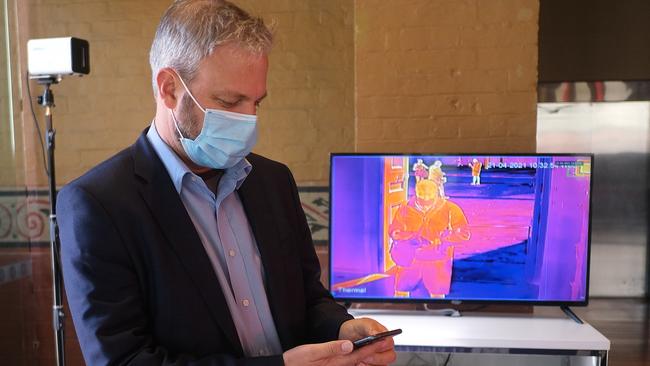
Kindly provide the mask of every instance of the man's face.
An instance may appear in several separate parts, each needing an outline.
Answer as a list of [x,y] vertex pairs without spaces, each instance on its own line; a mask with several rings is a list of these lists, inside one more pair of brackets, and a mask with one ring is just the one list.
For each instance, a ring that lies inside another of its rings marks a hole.
[[427,210],[434,206],[437,202],[440,197],[439,194],[439,187],[430,181],[422,181],[416,185],[416,199],[419,206]]
[[416,197],[416,198],[418,205],[426,210],[428,210],[435,206],[438,201],[439,197],[436,195],[428,197],[427,198],[429,199],[418,197]]
[[[201,62],[197,74],[188,87],[200,105],[207,109],[216,109],[245,114],[256,114],[258,105],[266,95],[266,82],[268,66],[268,57],[264,54],[256,55],[234,44],[227,44],[219,47]],[[194,102],[179,82],[180,104],[177,108],[179,127],[184,137],[192,139],[196,138],[202,129],[204,114]]]

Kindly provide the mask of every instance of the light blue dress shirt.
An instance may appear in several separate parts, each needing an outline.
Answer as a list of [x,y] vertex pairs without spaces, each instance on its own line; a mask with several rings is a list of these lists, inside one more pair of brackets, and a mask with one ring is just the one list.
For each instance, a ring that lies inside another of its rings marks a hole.
[[264,283],[262,264],[256,242],[242,204],[236,191],[241,185],[252,168],[251,164],[245,159],[225,171],[218,184],[216,194],[210,190],[202,178],[192,172],[176,154],[161,138],[152,124],[147,134],[147,138],[162,161],[194,225],[219,281],[239,337],[245,356],[249,357],[277,355],[282,353],[282,349],[267,299]]

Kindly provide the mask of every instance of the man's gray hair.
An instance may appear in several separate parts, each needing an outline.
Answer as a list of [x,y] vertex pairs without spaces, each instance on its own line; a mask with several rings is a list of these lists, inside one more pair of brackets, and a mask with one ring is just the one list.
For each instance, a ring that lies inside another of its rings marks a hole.
[[271,30],[266,26],[261,18],[254,17],[235,5],[225,0],[176,0],[165,12],[158,26],[152,45],[150,53],[150,63],[152,71],[152,83],[155,97],[158,93],[156,77],[160,69],[167,67],[177,70],[186,83],[190,83],[194,79],[200,62],[214,51],[216,47],[228,43],[235,43],[254,53],[268,53],[271,48],[273,36]]

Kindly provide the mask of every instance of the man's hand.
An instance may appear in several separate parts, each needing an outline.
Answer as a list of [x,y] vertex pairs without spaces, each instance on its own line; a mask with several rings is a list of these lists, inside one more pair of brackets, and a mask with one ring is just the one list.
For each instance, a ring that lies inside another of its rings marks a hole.
[[381,342],[367,346],[353,352],[353,344],[348,340],[339,340],[317,344],[309,344],[296,347],[287,351],[283,354],[283,358],[285,366],[344,366],[375,365],[364,360],[372,360],[375,355],[387,346]]
[[[373,319],[365,318],[359,318],[346,321],[341,326],[339,333],[339,339],[347,339],[353,341],[368,336],[387,331],[385,327]],[[366,357],[361,359],[363,365],[388,365],[396,359],[396,354],[394,348],[394,343],[392,337],[387,337],[382,340],[368,346],[363,347],[353,353],[354,354],[365,351],[374,351]]]
[[416,236],[417,232],[409,231],[403,231],[399,229],[396,229],[392,231],[390,235],[393,240],[408,240],[412,239]]

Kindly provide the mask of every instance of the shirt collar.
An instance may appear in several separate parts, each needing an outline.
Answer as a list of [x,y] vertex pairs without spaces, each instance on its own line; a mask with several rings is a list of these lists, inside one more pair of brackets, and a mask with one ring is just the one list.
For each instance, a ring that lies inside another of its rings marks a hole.
[[[152,122],[151,126],[148,131],[146,136],[164,165],[172,181],[177,192],[180,194],[182,187],[184,177],[189,174],[197,177],[168,145],[162,139],[156,130],[155,123]],[[248,160],[244,158],[232,167],[226,169],[221,180],[234,180],[236,188],[238,190],[252,169],[252,166]]]

